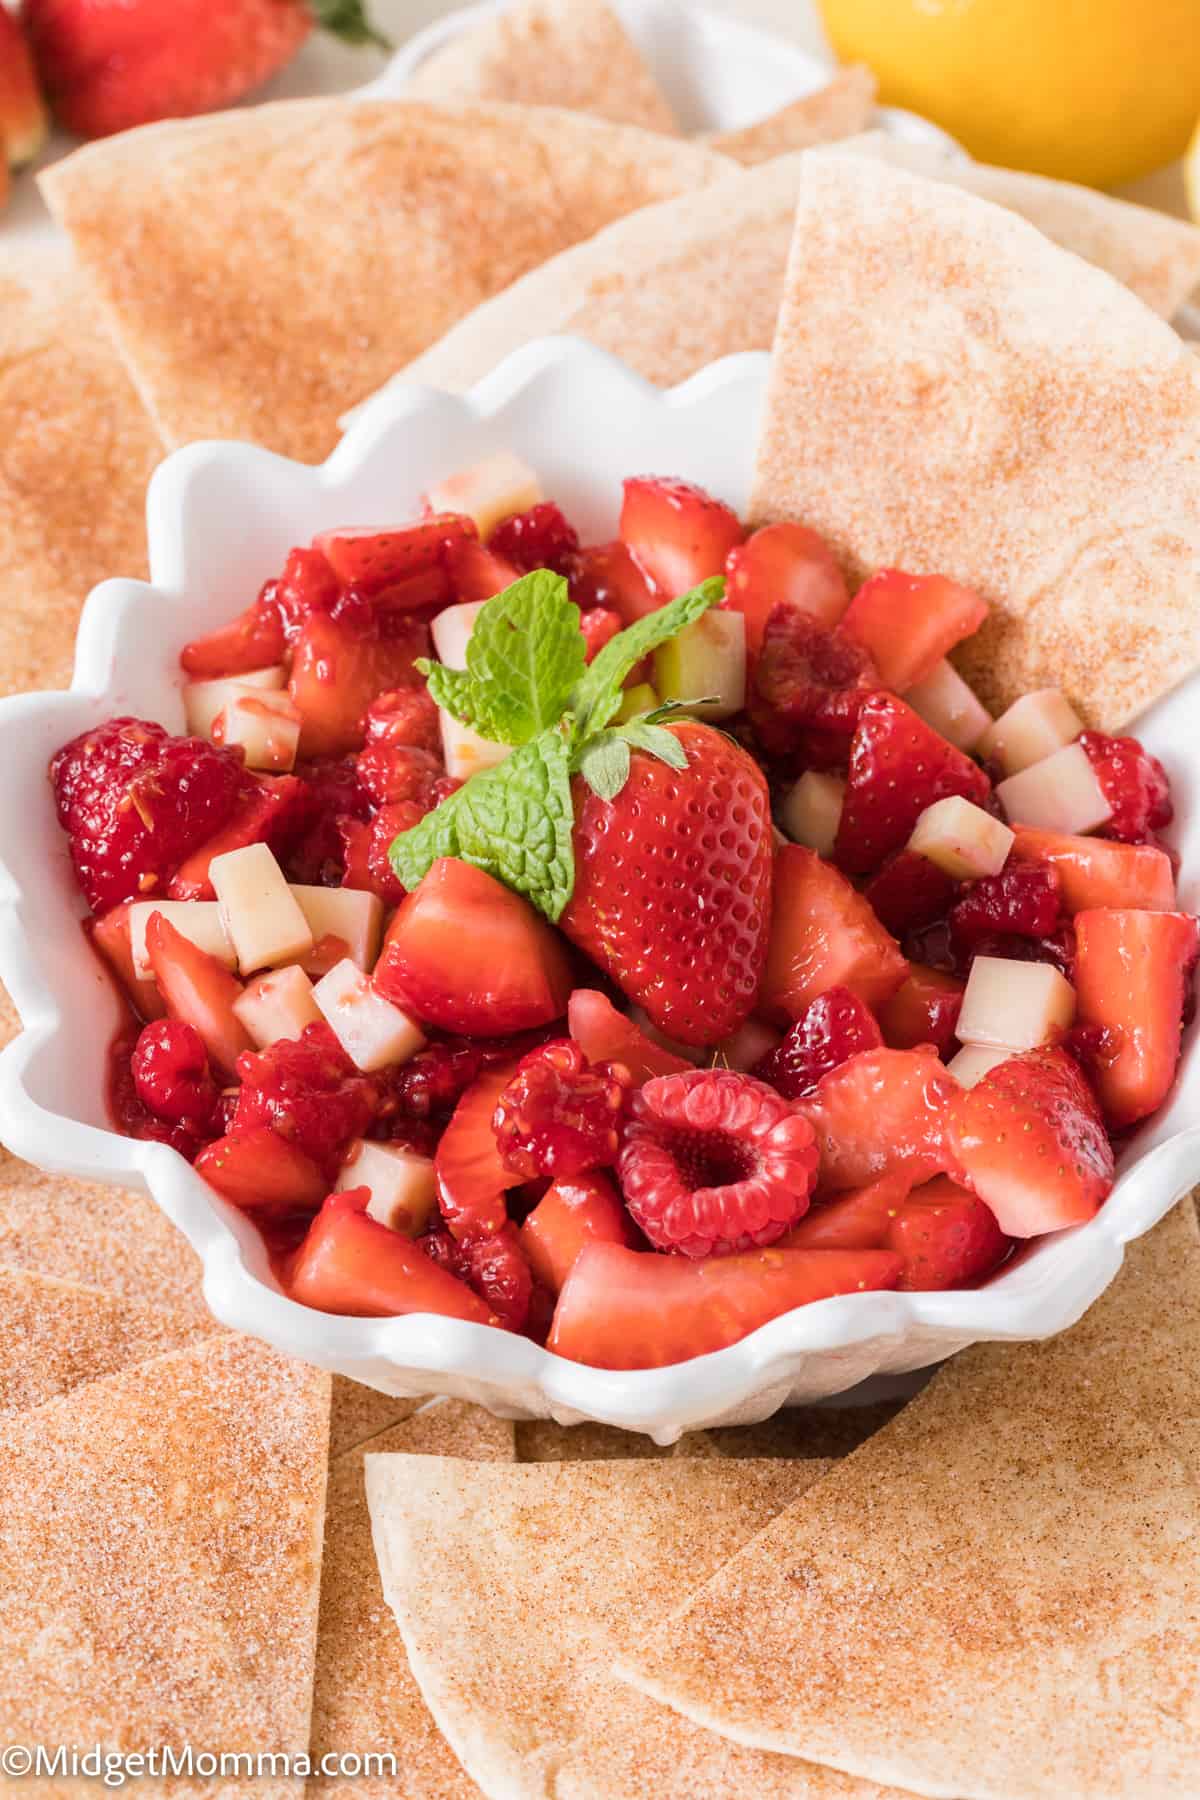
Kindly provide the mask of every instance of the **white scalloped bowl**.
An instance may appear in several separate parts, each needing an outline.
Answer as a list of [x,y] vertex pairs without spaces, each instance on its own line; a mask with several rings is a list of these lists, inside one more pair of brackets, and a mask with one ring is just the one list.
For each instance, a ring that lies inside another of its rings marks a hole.
[[[116,999],[79,928],[84,913],[45,777],[48,758],[66,740],[116,714],[138,714],[183,728],[178,654],[183,642],[233,617],[294,544],[331,525],[377,523],[406,514],[428,483],[505,445],[528,459],[588,536],[611,533],[622,475],[646,468],[697,480],[740,509],[746,502],[768,361],[766,355],[733,356],[664,394],[594,347],[567,338],[530,344],[464,398],[402,388],[353,428],[323,468],[300,466],[246,445],[198,444],[171,456],[154,476],[149,495],[151,582],[107,581],[87,599],[70,692],[17,697],[0,704],[0,970],[26,1027],[0,1058],[0,1133],[14,1152],[42,1168],[147,1189],[202,1257],[206,1301],[220,1321],[386,1392],[467,1396],[503,1414],[596,1420],[648,1432],[667,1443],[685,1429],[767,1416],[782,1404],[836,1395],[873,1376],[921,1369],[976,1341],[1042,1338],[1069,1326],[1114,1278],[1126,1242],[1147,1230],[1200,1175],[1200,1059],[1190,1030],[1180,1080],[1168,1106],[1124,1153],[1118,1186],[1094,1222],[1037,1243],[979,1292],[872,1293],[825,1300],[778,1318],[728,1350],[663,1370],[618,1374],[581,1367],[498,1330],[423,1315],[384,1320],[332,1317],[299,1306],[277,1288],[255,1227],[214,1194],[174,1150],[116,1134],[105,1115],[105,1056],[118,1020]],[[1146,716],[1141,733],[1171,770],[1180,809],[1174,838],[1187,870],[1200,870],[1200,688],[1194,680]]]

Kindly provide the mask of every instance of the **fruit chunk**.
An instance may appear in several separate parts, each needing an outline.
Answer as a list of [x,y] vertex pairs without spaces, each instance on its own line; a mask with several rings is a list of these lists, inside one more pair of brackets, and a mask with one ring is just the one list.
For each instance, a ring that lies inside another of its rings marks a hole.
[[886,1247],[888,1229],[911,1190],[911,1180],[901,1172],[884,1176],[865,1187],[848,1191],[828,1200],[817,1202],[781,1243],[781,1248],[841,1250],[875,1249]]
[[299,1211],[313,1211],[321,1205],[326,1191],[325,1177],[315,1163],[297,1146],[265,1125],[245,1130],[235,1130],[206,1147],[196,1159],[195,1168],[222,1196],[248,1213],[278,1218]]
[[297,1040],[281,1039],[265,1051],[248,1053],[240,1058],[237,1071],[241,1079],[232,1128],[239,1131],[265,1125],[299,1147],[320,1166],[328,1182],[336,1173],[349,1142],[363,1135],[374,1120],[379,1104],[379,1087],[357,1071],[325,1020],[306,1027]]
[[973,1087],[997,1066],[1009,1059],[1013,1052],[1006,1048],[990,1048],[979,1045],[964,1045],[947,1065],[947,1071],[965,1088]]
[[209,871],[225,927],[237,953],[239,967],[244,974],[296,960],[312,949],[312,933],[271,851],[265,844],[255,843],[213,858]]
[[399,908],[390,925],[374,974],[375,987],[384,997],[413,1010],[426,1023],[466,1036],[507,1035],[550,1023],[564,1014],[571,989],[571,970],[565,944],[527,901],[485,872],[455,858],[440,858]]
[[800,1017],[817,997],[834,987],[846,987],[873,1008],[888,998],[904,981],[908,966],[898,946],[881,925],[868,902],[841,873],[809,849],[792,845],[780,847],[775,859],[774,898],[769,946],[758,1006],[763,1015],[785,1025]]
[[453,596],[449,562],[454,549],[475,534],[469,521],[450,509],[393,529],[343,528],[322,532],[313,539],[313,550],[326,560],[342,588],[353,588],[391,611],[446,604]]
[[378,955],[383,919],[383,906],[377,895],[362,890],[291,884],[291,892],[307,923],[315,945],[330,937],[337,938],[345,947],[344,952],[357,967],[364,970],[370,968]]
[[[442,752],[447,774],[462,782],[481,769],[496,766],[511,754],[511,746],[487,739],[443,709],[439,708]],[[467,648],[475,622],[486,601],[450,605],[439,614],[432,627],[433,644],[440,661],[449,668],[463,670],[467,665]]]
[[442,1214],[455,1239],[469,1244],[500,1230],[506,1219],[505,1191],[523,1179],[506,1165],[501,1155],[493,1127],[495,1109],[518,1064],[510,1062],[483,1071],[463,1093],[439,1142],[435,1161]]
[[298,1038],[307,1025],[320,1021],[322,1015],[313,995],[312,983],[301,969],[293,965],[256,977],[234,1003],[233,1010],[258,1048],[263,1049],[282,1039]]
[[412,684],[417,678],[413,663],[428,650],[428,629],[418,620],[389,615],[382,623],[368,600],[351,607],[349,595],[333,614],[314,614],[304,622],[294,646],[289,692],[303,719],[299,752],[306,758],[340,755],[362,747],[365,737],[365,714],[380,693]]
[[872,694],[862,704],[850,752],[849,775],[835,851],[840,866],[850,872],[865,872],[878,868],[885,858],[907,841],[921,814],[936,802],[955,794],[982,806],[990,791],[986,776],[970,759],[935,733],[904,702],[889,694]]
[[295,764],[301,730],[301,714],[287,694],[252,689],[228,699],[213,721],[211,734],[214,742],[242,749],[246,768],[285,773]]
[[134,903],[125,901],[88,925],[91,941],[110,966],[132,1003],[136,1012],[142,1019],[151,1020],[165,1016],[166,1006],[153,979],[140,979],[134,971],[130,918]]
[[606,544],[584,547],[579,553],[570,574],[570,595],[583,611],[597,607],[609,608],[617,612],[624,625],[631,625],[663,604],[665,598],[656,591],[625,545],[617,539]]
[[993,1213],[983,1200],[944,1176],[914,1190],[895,1212],[883,1242],[903,1258],[904,1267],[898,1286],[903,1291],[934,1291],[966,1286],[991,1272],[1006,1256],[1012,1241],[1001,1230]]
[[835,761],[845,761],[850,737],[867,696],[881,687],[880,677],[866,650],[799,611],[778,605],[767,620],[748,704],[752,721],[764,746],[776,755],[812,747],[812,734],[819,733],[836,745]]
[[211,1064],[225,1079],[236,1077],[238,1055],[252,1048],[249,1036],[233,1008],[242,991],[241,984],[219,962],[185,938],[161,913],[154,913],[146,924],[146,951],[152,972],[170,1016],[192,1024],[203,1039]]
[[907,703],[931,728],[957,748],[968,753],[978,751],[993,722],[991,716],[970,687],[947,659],[941,659],[928,675],[907,689],[904,696]]
[[628,1068],[636,1085],[656,1076],[686,1070],[688,1064],[651,1038],[597,990],[576,989],[571,993],[568,1005],[568,1026],[571,1036],[579,1045],[590,1062],[616,1062]]
[[633,1248],[641,1240],[609,1178],[598,1170],[587,1175],[554,1181],[520,1229],[521,1245],[536,1278],[550,1293],[557,1295],[584,1246],[591,1242],[611,1243]]
[[280,855],[303,826],[314,805],[314,794],[308,783],[292,775],[248,777],[236,806],[224,825],[181,863],[168,883],[167,892],[172,900],[210,900],[215,896],[210,877],[211,862],[218,856],[252,843],[263,842]]
[[203,737],[210,736],[215,719],[227,705],[247,691],[276,691],[284,688],[287,672],[285,666],[280,663],[255,670],[245,671],[234,679],[226,678],[185,684],[182,693],[187,729],[191,734]]
[[744,618],[746,650],[750,659],[758,656],[769,616],[778,604],[795,609],[830,629],[838,623],[849,603],[849,593],[840,568],[830,548],[818,534],[799,524],[783,522],[761,528],[730,550],[726,562],[726,592],[722,606],[739,611]]
[[1062,908],[1068,915],[1092,908],[1112,907],[1170,912],[1176,905],[1175,880],[1169,856],[1157,848],[1039,830],[1018,826],[1015,831],[1013,857],[1053,869],[1058,876]]
[[671,478],[635,477],[624,480],[619,530],[621,538],[661,595],[667,599],[683,594],[706,579],[723,574],[728,553],[746,535],[733,510],[693,484]]
[[466,514],[473,520],[480,537],[486,541],[497,525],[514,514],[526,513],[541,502],[542,494],[538,476],[514,452],[503,450],[445,478],[429,489],[425,497],[427,505],[435,512]]
[[219,907],[215,903],[158,901],[131,903],[128,910],[130,950],[134,975],[139,982],[154,979],[146,946],[146,932],[149,919],[156,912],[168,920],[182,936],[214,958],[226,969],[233,970],[237,967],[237,955],[222,920]]
[[1088,910],[1076,915],[1077,952],[1076,969],[1080,1024],[1103,1028],[1110,1036],[1095,1065],[1095,1080],[1105,1113],[1113,1128],[1125,1129],[1161,1106],[1174,1079],[1180,1052],[1181,1026],[1200,939],[1196,918],[1188,914],[1131,910]]
[[1076,1005],[1075,989],[1050,963],[1016,961],[988,955],[977,955],[972,963],[957,1024],[957,1034],[963,1043],[1022,1051],[1056,1040],[1073,1022]]
[[367,1073],[409,1060],[426,1042],[421,1029],[410,1016],[374,990],[369,978],[347,957],[336,964],[313,988],[313,998],[354,1066]]
[[367,1317],[390,1316],[426,1312],[483,1324],[498,1323],[488,1306],[462,1282],[442,1268],[402,1234],[389,1229],[366,1215],[371,1193],[365,1188],[329,1195],[290,1265],[286,1284],[292,1297],[301,1303],[331,1313]]
[[756,1066],[777,1049],[782,1041],[782,1034],[773,1026],[752,1016],[725,1039],[718,1044],[714,1053],[714,1066],[723,1066],[742,1072],[760,1073]]
[[836,775],[810,770],[803,773],[788,791],[778,809],[779,824],[793,842],[810,848],[825,859],[832,855],[844,802],[846,784],[844,779]]
[[194,1026],[177,1019],[164,1019],[147,1024],[139,1034],[130,1059],[130,1071],[137,1094],[145,1106],[158,1117],[202,1137],[217,1131],[218,1095],[210,1071],[205,1043]]
[[552,502],[540,502],[527,509],[515,512],[494,527],[488,538],[488,548],[514,566],[518,574],[541,568],[547,568],[566,576],[571,574],[580,548],[578,534],[557,505]]
[[662,1367],[714,1352],[738,1341],[767,1322],[799,1306],[829,1297],[895,1287],[902,1269],[900,1258],[886,1251],[790,1250],[777,1247],[706,1259],[644,1254],[612,1244],[589,1244],[576,1259],[560,1294],[547,1346],[554,1353],[595,1367],[617,1369]]
[[1112,812],[1106,826],[1106,835],[1130,843],[1147,842],[1175,816],[1164,766],[1133,737],[1111,737],[1087,730],[1079,740]]
[[1060,919],[1060,884],[1055,869],[1012,860],[1001,872],[973,883],[956,903],[950,914],[950,930],[957,943],[972,944],[997,932],[1038,939],[1054,934]]
[[436,1178],[433,1160],[400,1146],[359,1140],[348,1153],[337,1178],[335,1191],[344,1192],[365,1187],[370,1196],[366,1209],[367,1216],[378,1223],[413,1239],[426,1230],[436,1209]]
[[279,664],[287,650],[282,616],[273,596],[272,585],[268,584],[258,599],[234,620],[202,638],[186,644],[179,658],[184,671],[199,681],[227,678],[239,678],[246,673]]
[[813,1125],[821,1158],[819,1189],[826,1192],[865,1186],[885,1174],[902,1173],[914,1184],[926,1181],[950,1166],[943,1137],[951,1103],[959,1091],[930,1045],[908,1051],[881,1049],[856,1054],[824,1078],[812,1096],[798,1104]]
[[901,939],[943,919],[953,904],[959,885],[933,862],[906,849],[901,851],[884,866],[864,888],[865,897],[887,931]]
[[863,1001],[845,987],[835,987],[815,998],[777,1046],[755,1066],[753,1073],[791,1101],[813,1093],[824,1077],[856,1053],[881,1047],[883,1041],[876,1020]]
[[740,712],[745,704],[746,682],[746,647],[743,621],[739,613],[712,609],[658,648],[653,655],[654,686],[661,700],[685,707],[694,717],[719,721]]
[[590,1064],[577,1043],[568,1037],[539,1046],[525,1056],[498,1101],[492,1123],[502,1160],[523,1179],[573,1177],[615,1163],[631,1085],[630,1073],[622,1065]]
[[524,1332],[528,1324],[533,1291],[533,1277],[515,1226],[510,1220],[494,1233],[469,1244],[460,1243],[444,1230],[433,1230],[421,1240],[421,1247],[432,1260],[468,1284],[493,1311],[499,1323],[516,1332]]
[[1060,1048],[1040,1048],[1006,1059],[956,1100],[949,1113],[947,1135],[950,1148],[966,1181],[993,1212],[1001,1229],[1010,1237],[1027,1238],[1083,1222],[1094,1215],[1114,1184],[1114,1155],[1092,1092],[1074,1060]]
[[1046,759],[1078,738],[1083,729],[1082,721],[1058,689],[1048,688],[1021,695],[990,727],[979,746],[981,755],[998,762],[1005,775],[1011,777]]
[[913,963],[905,982],[879,1010],[879,1021],[885,1042],[892,1048],[906,1049],[932,1043],[941,1055],[945,1055],[955,1040],[964,987],[963,982],[950,973]]
[[1083,834],[1098,828],[1110,818],[1112,809],[1083,747],[1076,742],[997,784],[996,795],[1011,823],[1058,833]]
[[895,569],[881,569],[869,578],[852,599],[839,627],[843,635],[865,647],[876,665],[884,686],[901,693],[927,678],[951,648],[976,631],[987,616],[988,606],[975,592],[937,575],[911,575]]
[[997,874],[1004,866],[1013,842],[1012,830],[978,806],[960,796],[950,796],[929,806],[918,819],[908,843],[911,852],[925,856],[956,880],[970,880]]

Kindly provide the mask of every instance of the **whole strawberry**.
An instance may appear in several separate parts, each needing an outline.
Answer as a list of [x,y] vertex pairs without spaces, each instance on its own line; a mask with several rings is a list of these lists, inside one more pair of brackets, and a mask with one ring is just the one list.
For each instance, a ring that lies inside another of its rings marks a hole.
[[351,44],[385,43],[367,21],[361,0],[25,0],[22,13],[44,87],[59,121],[81,137],[100,137],[167,117],[182,117],[223,108],[264,83],[288,63],[318,23]]

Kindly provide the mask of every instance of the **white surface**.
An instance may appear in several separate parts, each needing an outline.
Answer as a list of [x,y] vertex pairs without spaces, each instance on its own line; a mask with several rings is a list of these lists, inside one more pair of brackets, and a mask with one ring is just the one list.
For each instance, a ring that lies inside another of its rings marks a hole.
[[[246,446],[196,445],[173,456],[156,475],[150,494],[151,583],[106,582],[91,595],[81,621],[74,684],[67,694],[14,697],[0,705],[0,846],[0,972],[27,1027],[0,1059],[0,1121],[12,1151],[46,1168],[148,1189],[203,1258],[206,1300],[221,1321],[387,1392],[461,1394],[506,1414],[598,1419],[672,1439],[684,1428],[767,1416],[785,1402],[834,1395],[873,1375],[919,1369],[977,1340],[1041,1338],[1071,1325],[1117,1273],[1124,1243],[1148,1229],[1200,1175],[1200,1066],[1194,1025],[1187,1033],[1182,1077],[1167,1107],[1123,1154],[1119,1184],[1095,1221],[1039,1243],[980,1292],[852,1294],[796,1310],[721,1353],[666,1370],[624,1374],[591,1370],[553,1356],[526,1339],[443,1318],[353,1319],[322,1315],[291,1302],[275,1286],[257,1230],[166,1146],[125,1139],[107,1126],[104,1072],[117,1001],[78,926],[83,910],[44,774],[49,756],[67,739],[117,713],[143,714],[177,730],[183,721],[176,660],[186,640],[223,622],[295,544],[321,529],[403,511],[431,481],[505,444],[526,455],[589,539],[612,532],[621,477],[634,465],[670,469],[744,508],[768,362],[765,354],[731,358],[665,394],[592,347],[562,339],[530,344],[464,398],[404,389],[349,432],[326,466],[312,469]],[[1180,811],[1172,836],[1188,874],[1180,904],[1196,908],[1200,845],[1200,677],[1147,713],[1140,734],[1169,767]]]

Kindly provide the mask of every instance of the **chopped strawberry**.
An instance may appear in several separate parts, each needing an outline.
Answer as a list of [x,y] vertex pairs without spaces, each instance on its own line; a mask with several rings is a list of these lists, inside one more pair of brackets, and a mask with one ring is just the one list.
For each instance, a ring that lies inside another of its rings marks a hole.
[[973,634],[987,617],[988,605],[973,591],[937,575],[911,575],[895,569],[881,569],[868,579],[852,599],[839,628],[845,635],[862,646],[872,658],[885,686],[900,694],[926,678],[955,645]]
[[798,1104],[813,1125],[821,1158],[819,1186],[823,1193],[865,1186],[885,1174],[902,1173],[915,1185],[951,1167],[943,1138],[952,1103],[962,1091],[953,1076],[949,1076],[931,1045],[911,1050],[880,1049],[855,1055],[825,1078],[811,1097]]
[[655,588],[666,600],[685,593],[709,577],[722,576],[729,552],[746,535],[734,511],[694,484],[671,478],[635,477],[624,480],[619,534]]
[[466,515],[448,513],[432,515],[395,529],[347,528],[322,532],[313,539],[313,549],[326,559],[343,589],[353,588],[383,608],[404,611],[448,604],[456,597],[451,576],[451,560],[458,546],[477,537],[473,522]]
[[520,578],[521,571],[491,548],[486,548],[475,539],[468,539],[455,547],[450,559],[450,578],[455,598],[462,603],[485,601],[504,591]]
[[199,1032],[215,1071],[228,1081],[237,1077],[239,1056],[254,1046],[232,1007],[242,992],[242,984],[214,958],[184,937],[161,913],[151,914],[146,927],[146,954],[170,1018],[185,1020]]
[[523,1332],[528,1321],[533,1291],[533,1274],[520,1236],[515,1225],[509,1220],[494,1233],[466,1244],[458,1242],[448,1230],[433,1230],[420,1240],[421,1247],[434,1262],[470,1286],[490,1308],[505,1327],[516,1332]]
[[131,1057],[131,1072],[136,1090],[145,1107],[169,1123],[183,1125],[200,1137],[211,1132],[218,1114],[218,1096],[209,1066],[205,1042],[195,1027],[180,1019],[164,1019],[147,1024],[140,1033]]
[[832,630],[849,605],[849,593],[841,570],[828,545],[818,534],[798,524],[780,523],[758,529],[728,553],[724,607],[740,611],[745,619],[746,647],[751,658],[759,655],[769,617],[779,604],[794,609]]
[[315,1163],[296,1145],[266,1126],[234,1131],[211,1144],[196,1160],[197,1171],[225,1198],[243,1210],[264,1217],[282,1217],[298,1212],[311,1212],[320,1207],[327,1191],[327,1180]]
[[295,774],[307,790],[306,818],[298,834],[289,832],[277,851],[289,881],[310,885],[330,885],[338,883],[343,871],[343,848],[341,825],[345,819],[367,820],[371,815],[370,798],[359,782],[356,756],[346,755],[315,758],[296,764]]
[[952,1049],[965,983],[950,973],[913,963],[904,983],[880,1009],[879,1019],[885,1041],[891,1048],[908,1049],[932,1043],[943,1057]]
[[970,945],[989,935],[1006,934],[1032,938],[1050,937],[1058,927],[1060,912],[1060,880],[1054,868],[1010,858],[1006,867],[997,874],[974,881],[965,890],[949,914],[951,932],[958,942]]
[[1175,880],[1170,858],[1161,850],[1148,846],[1124,844],[1093,837],[1067,835],[1017,826],[1011,857],[1054,869],[1058,877],[1062,908],[1068,914],[1099,907],[1171,911],[1176,905]]
[[214,857],[257,842],[266,842],[280,857],[311,811],[313,798],[305,783],[294,775],[272,777],[247,775],[235,809],[218,832],[185,858],[167,884],[166,893],[173,900],[213,900],[214,892],[208,872]]
[[368,749],[378,746],[388,746],[418,749],[440,758],[441,752],[440,719],[439,711],[426,685],[389,690],[372,701],[365,716],[366,745]]
[[602,648],[624,628],[619,614],[609,608],[588,608],[580,617],[580,627],[586,642],[586,660],[590,663]]
[[880,1028],[866,1004],[847,987],[837,985],[816,997],[791,1027],[782,1042],[757,1064],[752,1073],[789,1099],[799,1099],[811,1094],[826,1075],[858,1052],[882,1047]]
[[834,761],[844,762],[849,753],[850,741],[866,698],[880,688],[882,682],[872,661],[862,648],[797,609],[780,604],[767,616],[748,704],[751,719],[766,750],[783,755],[805,745],[814,733],[832,737],[838,749]]
[[120,904],[98,919],[89,920],[85,928],[92,942],[116,975],[139,1017],[145,1021],[165,1017],[165,1006],[155,981],[139,979],[134,970],[129,911],[138,902],[128,901]]
[[483,1071],[463,1094],[440,1141],[435,1159],[441,1212],[453,1236],[465,1244],[493,1234],[503,1226],[507,1217],[505,1193],[524,1178],[510,1169],[502,1158],[493,1125],[496,1107],[518,1064],[511,1062]]
[[613,1244],[587,1244],[575,1262],[559,1297],[547,1347],[558,1355],[597,1367],[623,1370],[666,1366],[723,1349],[793,1308],[830,1297],[896,1287],[902,1268],[900,1257],[885,1251],[787,1250],[778,1247],[698,1260],[677,1256],[644,1254]]
[[882,1243],[902,1257],[904,1266],[898,1286],[901,1290],[933,1291],[966,1286],[991,1273],[1007,1255],[1013,1241],[1002,1232],[993,1213],[983,1200],[944,1176],[915,1189],[897,1209]]
[[1074,980],[1076,948],[1075,933],[1071,922],[1063,922],[1049,935],[1037,939],[1011,934],[999,933],[977,938],[969,943],[958,947],[954,970],[966,978],[977,955],[1016,961],[1053,963],[1070,982]]
[[0,159],[16,168],[31,160],[43,145],[48,129],[47,113],[38,84],[30,48],[18,19],[0,5]]
[[287,646],[283,620],[276,598],[276,583],[268,583],[257,600],[232,622],[185,646],[180,657],[182,668],[194,681],[229,677],[281,663]]
[[504,518],[494,527],[487,541],[488,547],[522,573],[541,568],[549,569],[565,576],[570,575],[580,548],[578,534],[554,502],[540,502],[527,511]]
[[301,1303],[331,1313],[370,1317],[430,1313],[487,1325],[500,1322],[470,1287],[442,1268],[415,1242],[366,1216],[371,1190],[361,1188],[328,1196],[290,1265],[286,1285],[291,1296]]
[[599,1170],[575,1178],[555,1180],[521,1227],[521,1242],[536,1279],[553,1294],[557,1295],[580,1252],[588,1242],[616,1243],[634,1249],[640,1239],[611,1181]]
[[297,547],[290,552],[279,577],[274,584],[274,599],[284,623],[285,634],[292,641],[306,620],[314,614],[331,612],[342,594],[342,585],[330,564],[317,548]]
[[374,974],[375,986],[384,997],[411,1008],[425,1023],[462,1035],[506,1035],[550,1023],[564,1014],[572,986],[568,953],[560,938],[527,900],[480,869],[453,857],[437,860],[391,921]]
[[1114,1157],[1093,1093],[1074,1060],[1059,1048],[1040,1048],[1009,1058],[995,1067],[971,1089],[960,1093],[949,1111],[947,1138],[961,1175],[994,1213],[1001,1229],[1011,1237],[1027,1238],[1080,1223],[1094,1216],[1113,1185]]
[[414,827],[424,816],[428,808],[416,801],[400,801],[382,806],[370,822],[342,818],[338,823],[343,849],[343,886],[375,893],[388,908],[397,906],[406,898],[406,892],[390,861],[389,850],[397,835]]
[[904,845],[921,813],[936,801],[957,794],[983,806],[991,793],[986,775],[975,763],[931,729],[911,708],[891,694],[874,694],[863,703],[851,749],[848,782],[836,840],[835,859],[848,872],[865,872],[879,868],[889,854]]
[[870,1007],[879,1006],[903,983],[908,966],[896,943],[882,927],[869,904],[840,872],[812,851],[796,844],[780,847],[775,859],[774,901],[766,966],[758,1001],[759,1011],[784,1026],[801,1017],[816,998],[833,988],[848,988]]
[[580,551],[570,571],[570,596],[583,612],[596,608],[612,609],[627,627],[662,605],[665,597],[656,591],[625,545],[618,539],[606,544],[587,547]]
[[369,742],[356,758],[359,783],[377,806],[398,802],[419,802],[427,811],[432,799],[433,788],[444,772],[440,758],[425,750],[384,742]]
[[900,1172],[886,1175],[864,1187],[850,1190],[813,1203],[809,1211],[781,1242],[781,1248],[843,1250],[888,1248],[888,1232],[912,1186],[909,1176]]
[[1133,844],[1152,842],[1156,833],[1171,823],[1174,813],[1167,776],[1161,762],[1132,737],[1114,737],[1087,730],[1078,738],[1113,814],[1102,829],[1106,837]]
[[959,883],[933,862],[916,852],[901,850],[873,877],[864,890],[865,897],[888,932],[902,940],[911,933],[925,928],[946,917],[959,891]]
[[615,1164],[632,1083],[629,1071],[620,1065],[590,1064],[577,1043],[568,1037],[544,1044],[527,1053],[499,1098],[492,1124],[503,1162],[523,1179],[576,1177]]
[[308,1025],[297,1039],[281,1039],[262,1052],[245,1054],[238,1060],[237,1073],[241,1081],[232,1129],[239,1132],[266,1125],[305,1152],[331,1180],[336,1175],[346,1148],[355,1139],[365,1135],[376,1113],[376,1089],[353,1065],[325,1021]]
[[302,717],[300,752],[305,757],[336,755],[362,747],[365,739],[365,713],[383,690],[416,683],[418,678],[413,664],[430,649],[427,626],[400,616],[384,625],[373,618],[369,606],[351,607],[342,602],[332,614],[313,614],[305,623],[297,638],[288,690]]
[[1181,913],[1105,909],[1085,911],[1076,915],[1077,954],[1075,968],[1079,1024],[1104,1029],[1110,1049],[1096,1058],[1095,1079],[1104,1111],[1112,1128],[1123,1129],[1154,1112],[1162,1104],[1172,1084],[1180,1053],[1181,1029],[1200,940],[1200,927],[1193,916]]
[[571,1035],[580,1046],[590,1063],[619,1063],[628,1068],[636,1085],[659,1075],[685,1071],[689,1065],[649,1037],[597,990],[574,989],[568,1003],[568,1024]]

